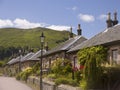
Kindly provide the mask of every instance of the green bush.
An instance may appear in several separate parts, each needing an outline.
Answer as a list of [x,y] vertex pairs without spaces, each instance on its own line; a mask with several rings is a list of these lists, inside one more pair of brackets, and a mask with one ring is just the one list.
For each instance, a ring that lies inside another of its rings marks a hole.
[[80,82],[80,87],[84,90],[86,90],[87,86],[87,84],[86,80],[82,79]]
[[75,71],[75,78],[78,83],[80,83],[78,82],[82,79],[81,75],[81,72],[79,71]]
[[58,74],[62,75],[60,74],[64,75],[72,72],[72,68],[71,65],[70,60],[69,60],[58,59],[54,61],[52,65],[51,69],[54,74],[57,74],[60,75]]
[[74,80],[66,78],[59,78],[55,80],[55,84],[57,85],[61,84],[65,84],[74,86],[78,86],[77,82]]
[[82,72],[83,76],[83,80],[86,80],[86,88],[91,89],[91,88],[94,89],[99,88],[101,83],[101,81],[103,74],[103,69],[102,64],[106,63],[107,61],[106,62],[107,54],[107,48],[106,48],[102,46],[92,46],[94,47],[90,47],[82,49],[78,52],[78,60],[80,64],[84,66],[83,73]]
[[40,71],[40,63],[36,63],[33,67],[32,70],[33,68],[32,73],[35,74],[36,74],[39,69]]
[[26,81],[29,75],[30,76],[32,73],[32,68],[28,68],[26,69],[17,75],[16,74],[16,79],[19,80],[21,79]]
[[47,77],[47,78],[52,79],[56,79],[58,77],[54,74],[49,74]]

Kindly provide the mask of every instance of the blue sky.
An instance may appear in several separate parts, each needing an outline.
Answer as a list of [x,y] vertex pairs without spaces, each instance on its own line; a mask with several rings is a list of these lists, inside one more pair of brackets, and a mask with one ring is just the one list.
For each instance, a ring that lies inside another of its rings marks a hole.
[[73,32],[76,33],[78,23],[79,24],[81,24],[82,32],[83,36],[90,38],[96,34],[106,29],[106,16],[108,12],[111,12],[111,18],[113,18],[113,14],[116,10],[118,14],[118,21],[120,18],[120,0],[0,0],[0,28],[9,27],[25,28],[44,27],[54,29],[62,30],[64,29],[69,30],[69,29],[72,25],[73,29]]

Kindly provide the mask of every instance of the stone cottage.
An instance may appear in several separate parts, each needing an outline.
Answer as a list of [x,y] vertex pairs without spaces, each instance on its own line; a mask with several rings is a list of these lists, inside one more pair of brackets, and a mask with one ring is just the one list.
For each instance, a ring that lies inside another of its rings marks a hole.
[[9,72],[11,75],[15,75],[16,73],[20,72],[21,68],[20,69],[21,66],[20,61],[22,58],[22,56],[18,56],[17,58],[14,58],[9,61],[6,65],[5,67],[7,68],[4,68],[8,70],[4,70],[8,72],[7,73]]
[[81,49],[87,47],[95,46],[100,45],[102,45],[108,48],[108,57],[107,59],[109,60],[110,64],[115,64],[113,63],[118,64],[120,64],[120,24],[118,24],[117,15],[116,11],[114,14],[114,20],[111,20],[111,15],[112,14],[108,13],[108,17],[106,22],[107,24],[107,28],[102,32],[101,32],[93,37],[87,40],[73,48],[68,51],[69,56],[71,56],[71,57],[75,62],[76,53]]
[[56,58],[66,59],[70,59],[67,57],[69,57],[67,53],[67,51],[71,49],[72,48],[73,48],[78,45],[87,40],[86,38],[81,35],[82,29],[81,31],[80,24],[78,24],[78,31],[77,29],[78,35],[74,37],[73,38],[72,27],[70,29],[70,35],[68,36],[70,36],[69,40],[66,41],[60,45],[56,47],[51,50],[47,51],[43,56],[43,68],[50,68],[51,66],[52,61],[58,59]]
[[36,53],[31,52],[21,58],[21,62],[20,60],[21,66],[21,70],[23,70],[27,68],[28,67],[30,67],[34,65],[30,63],[32,62],[29,61],[29,57],[30,58]]

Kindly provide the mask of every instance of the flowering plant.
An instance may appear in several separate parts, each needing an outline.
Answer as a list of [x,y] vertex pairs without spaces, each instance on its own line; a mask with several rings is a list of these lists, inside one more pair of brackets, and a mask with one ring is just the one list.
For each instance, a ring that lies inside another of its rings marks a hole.
[[83,70],[85,68],[83,67],[85,66],[81,65],[78,67],[75,66],[71,69],[73,69],[73,71]]

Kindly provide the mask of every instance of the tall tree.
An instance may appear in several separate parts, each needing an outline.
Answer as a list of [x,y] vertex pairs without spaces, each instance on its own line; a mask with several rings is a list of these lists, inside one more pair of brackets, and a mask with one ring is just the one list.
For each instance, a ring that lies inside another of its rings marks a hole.
[[80,64],[83,65],[84,65],[84,69],[82,73],[83,73],[83,78],[86,82],[87,89],[88,88],[96,88],[96,86],[98,87],[98,85],[95,84],[99,84],[100,82],[101,77],[103,73],[103,71],[102,64],[106,62],[107,58],[107,49],[105,47],[101,46],[96,46],[94,47],[85,48],[79,51],[78,54],[78,59]]

